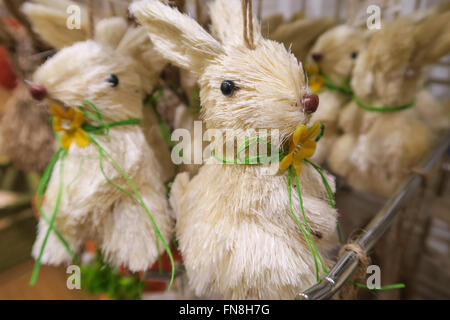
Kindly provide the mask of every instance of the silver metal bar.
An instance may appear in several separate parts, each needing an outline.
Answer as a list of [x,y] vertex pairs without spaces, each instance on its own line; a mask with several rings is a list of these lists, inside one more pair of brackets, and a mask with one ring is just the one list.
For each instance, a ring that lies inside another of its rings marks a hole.
[[[423,178],[419,173],[413,172],[408,177],[403,184],[394,195],[388,201],[367,226],[363,234],[357,238],[356,243],[367,253],[375,244],[389,227],[401,208],[403,208],[414,195],[420,186]],[[339,259],[328,275],[319,282],[301,293],[297,295],[296,299],[305,300],[328,299],[332,297],[349,278],[358,265],[359,261],[356,253],[348,251]],[[418,168],[425,173],[429,173],[436,164],[443,156],[450,146],[450,132],[449,130]]]

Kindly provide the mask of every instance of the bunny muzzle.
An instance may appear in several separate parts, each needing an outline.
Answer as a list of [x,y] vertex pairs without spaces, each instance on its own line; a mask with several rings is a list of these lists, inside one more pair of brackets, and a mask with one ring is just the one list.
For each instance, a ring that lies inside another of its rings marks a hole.
[[319,103],[319,99],[318,95],[314,94],[305,94],[301,99],[301,105],[305,114],[311,114],[315,112],[318,108]]

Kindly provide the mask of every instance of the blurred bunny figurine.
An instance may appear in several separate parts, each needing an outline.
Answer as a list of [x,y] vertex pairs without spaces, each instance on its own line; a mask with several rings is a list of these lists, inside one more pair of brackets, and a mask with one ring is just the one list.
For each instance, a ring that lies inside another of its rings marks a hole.
[[[177,216],[177,236],[191,286],[197,295],[236,299],[290,299],[315,282],[314,261],[308,245],[290,211],[287,172],[280,170],[269,176],[261,165],[227,165],[217,162],[204,164],[197,175],[189,181],[188,173],[178,174],[171,189],[171,201]],[[191,18],[157,1],[144,0],[132,4],[130,10],[148,32],[156,49],[168,60],[199,75],[202,118],[208,129],[232,129],[271,128],[280,130],[280,141],[292,140],[293,131],[298,132],[294,140],[301,136],[298,128],[305,129],[312,112],[317,108],[318,101],[308,94],[301,65],[280,43],[263,39],[254,20],[253,43],[243,36],[244,24],[242,5],[239,1],[219,0],[212,3],[211,12],[213,23],[223,27],[216,31],[222,43],[216,40]],[[336,230],[336,210],[331,207],[320,176],[309,164],[303,163],[299,178],[305,212],[319,249],[331,246]],[[292,198],[293,212],[300,212],[300,199],[295,193]],[[211,149],[220,150],[225,142],[214,141]],[[326,173],[326,177],[334,191],[334,179]],[[317,134],[317,125],[309,134]]]
[[334,19],[327,17],[316,18],[300,19],[285,23],[277,27],[278,28],[269,34],[266,38],[283,43],[296,57],[300,61],[306,60],[308,53],[315,42],[322,34],[335,25]]
[[433,63],[450,51],[450,13],[437,14],[416,26],[408,18],[400,18],[386,25],[372,37],[367,47],[358,55],[351,82],[355,95],[353,101],[348,104],[340,114],[339,126],[345,132],[334,144],[328,160],[330,168],[336,173],[347,178],[348,182],[358,190],[377,193],[382,196],[391,196],[406,176],[428,151],[432,145],[433,139],[431,131],[419,117],[414,109],[415,98],[425,67]]
[[[130,56],[139,62],[141,67],[137,68],[142,80],[142,87],[147,95],[158,83],[159,74],[167,63],[154,51],[148,38],[141,28],[133,28],[129,30],[126,38],[121,39],[128,26],[123,20],[117,18],[105,23],[99,22],[97,28],[102,29],[96,36],[96,41],[115,48],[122,40],[120,49],[126,55]],[[56,49],[61,49],[77,42],[86,40],[89,32],[88,13],[85,7],[81,5],[80,29],[66,29],[67,17],[66,8],[74,3],[70,1],[42,0],[34,0],[34,2],[27,3],[24,7],[25,12],[32,24],[34,30],[44,39]],[[168,148],[160,131],[159,124],[153,110],[150,106],[145,106],[143,110],[142,125],[144,133],[162,168],[162,177],[164,182],[173,177],[175,171]]]
[[[416,100],[416,106],[415,110],[417,111],[419,116],[431,129],[434,133],[438,135],[444,132],[450,128],[450,107],[444,102],[434,97],[428,88],[421,85],[421,90],[417,93]],[[426,10],[417,10],[412,14],[413,18],[419,18],[416,22],[419,26],[423,22],[427,23],[428,20],[431,19],[437,15],[445,13],[450,11],[450,2],[442,2]]]
[[[42,207],[48,218],[59,200],[60,202],[54,226],[67,241],[74,252],[78,252],[87,240],[95,240],[108,262],[116,266],[123,265],[132,271],[144,270],[158,258],[158,247],[163,248],[147,213],[134,197],[130,197],[126,192],[133,192],[126,179],[106,156],[102,166],[97,145],[90,141],[80,125],[81,121],[90,126],[99,126],[98,121],[82,114],[78,107],[83,100],[90,100],[96,108],[86,105],[87,111],[95,114],[98,110],[104,122],[116,122],[134,118],[143,118],[142,102],[149,85],[147,77],[155,72],[147,59],[155,54],[142,28],[129,27],[123,18],[108,18],[98,22],[95,29],[95,39],[76,43],[62,49],[44,63],[34,74],[30,91],[35,99],[48,98],[54,115],[54,129],[62,132],[61,145],[67,151],[62,172],[62,159],[56,163],[46,190]],[[169,241],[173,230],[159,161],[153,148],[148,145],[142,126],[130,124],[110,127],[106,135],[95,135],[96,140],[112,157],[132,181],[150,212],[165,241]],[[41,252],[49,224],[42,218],[39,223],[37,238],[33,248],[33,255],[36,259],[42,254],[42,263],[54,265],[71,262],[72,258],[66,248],[54,232],[50,233],[45,249]],[[34,21],[47,18],[46,24],[53,22],[46,15],[43,7],[28,3],[22,9]],[[55,38],[61,39],[72,30],[55,26],[51,32],[40,34],[51,44]],[[62,183],[62,191],[60,201],[57,197]]]
[[352,94],[349,84],[352,71],[358,54],[366,44],[367,32],[360,28],[344,24],[335,27],[327,31],[320,36],[312,48],[308,56],[308,65],[306,69],[310,72],[309,79],[311,89],[319,94],[320,106],[315,114],[313,114],[311,121],[321,121],[325,126],[325,130],[322,138],[312,159],[319,163],[325,162],[327,156],[335,140],[339,136],[339,131],[337,127],[337,121],[339,113],[351,98]]

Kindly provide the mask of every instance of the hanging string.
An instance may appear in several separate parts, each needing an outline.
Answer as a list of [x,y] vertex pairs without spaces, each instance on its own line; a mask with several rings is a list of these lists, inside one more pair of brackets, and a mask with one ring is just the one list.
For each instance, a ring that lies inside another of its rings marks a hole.
[[252,50],[255,50],[254,39],[253,15],[252,6],[252,1],[250,0],[242,0],[243,22],[243,30],[244,42],[247,47]]
[[93,0],[86,0],[87,9],[88,15],[88,39],[93,39],[94,37],[94,19],[93,4]]

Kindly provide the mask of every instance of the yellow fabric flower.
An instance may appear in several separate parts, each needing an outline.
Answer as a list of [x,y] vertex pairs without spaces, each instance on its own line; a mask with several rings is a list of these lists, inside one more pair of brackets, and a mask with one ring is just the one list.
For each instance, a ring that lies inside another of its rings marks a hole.
[[72,108],[67,111],[65,111],[60,107],[56,105],[50,105],[50,111],[54,117],[52,122],[53,130],[58,132],[62,131],[61,138],[60,140],[62,148],[68,150],[74,139],[77,145],[77,146],[81,148],[85,147],[90,143],[89,138],[86,132],[81,127],[84,122],[84,117],[83,113]]
[[308,76],[308,85],[312,92],[316,93],[320,91],[325,82],[324,76],[320,75],[320,74],[318,65],[314,63],[315,64],[310,64],[306,65],[305,70]]
[[292,141],[290,147],[289,153],[283,158],[280,164],[280,169],[284,170],[288,169],[292,164],[296,171],[297,175],[299,175],[301,171],[303,159],[311,157],[315,153],[316,147],[316,141],[314,141],[320,131],[320,122],[315,122],[309,130],[305,125],[298,126],[292,137]]

